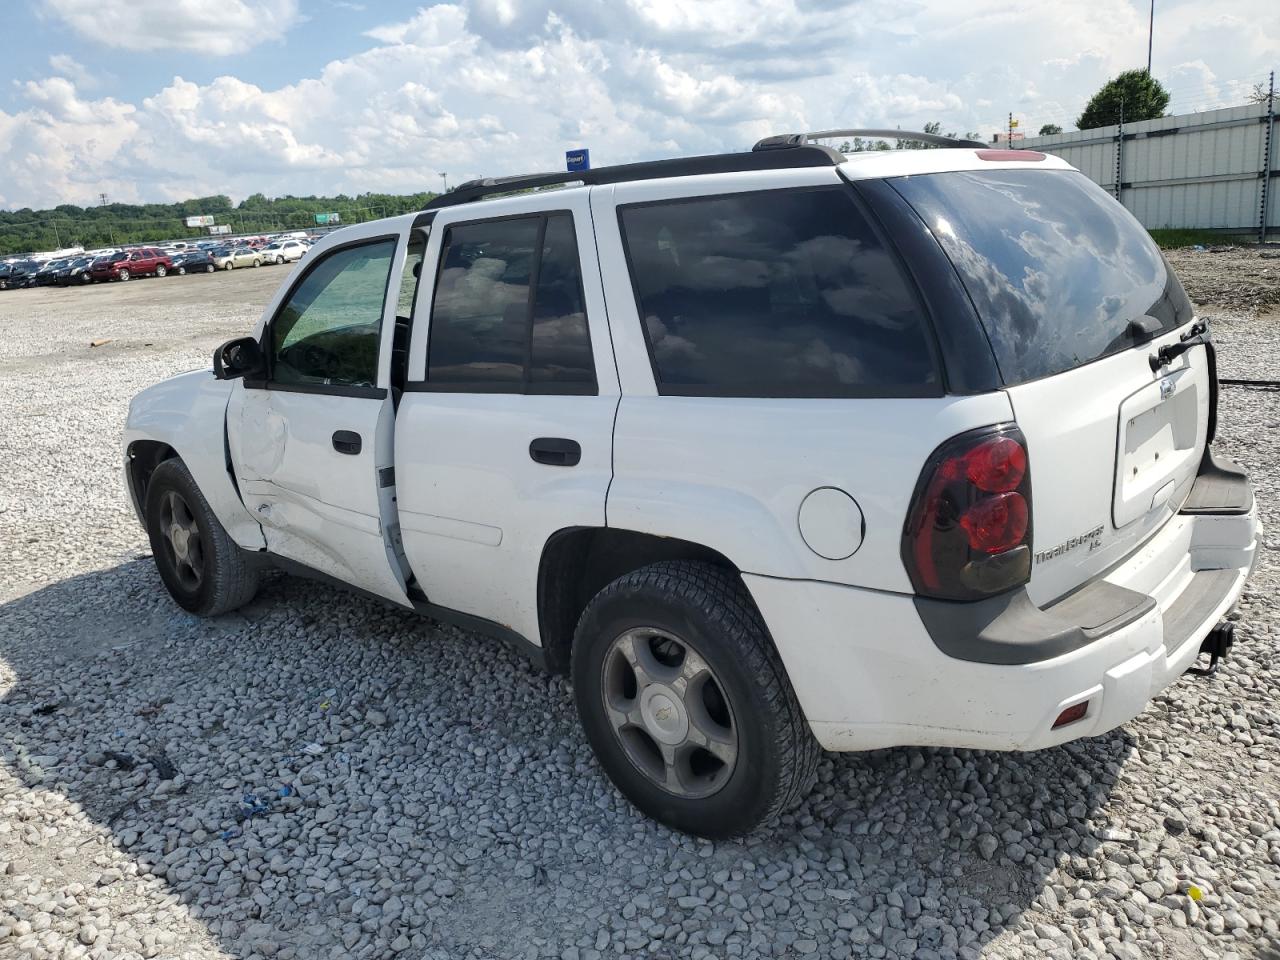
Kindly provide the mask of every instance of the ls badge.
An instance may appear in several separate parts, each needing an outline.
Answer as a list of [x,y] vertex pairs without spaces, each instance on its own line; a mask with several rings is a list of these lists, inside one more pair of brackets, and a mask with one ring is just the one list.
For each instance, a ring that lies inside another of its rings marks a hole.
[[1175,384],[1172,378],[1166,377],[1161,380],[1159,386],[1160,397],[1162,401],[1169,399],[1175,391]]

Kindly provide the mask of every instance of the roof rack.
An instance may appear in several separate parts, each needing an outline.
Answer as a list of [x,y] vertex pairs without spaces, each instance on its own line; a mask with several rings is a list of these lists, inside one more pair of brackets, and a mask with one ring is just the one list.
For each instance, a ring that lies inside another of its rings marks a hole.
[[753,147],[754,151],[774,150],[805,146],[814,140],[844,137],[874,137],[916,140],[942,147],[985,148],[987,144],[966,139],[949,137],[931,133],[882,128],[849,128],[794,134],[775,135],[761,140]]
[[751,152],[720,154],[615,165],[583,171],[549,172],[472,180],[434,198],[423,209],[427,211],[458,205],[498,195],[556,185],[575,183],[594,185],[709,174],[826,166],[835,166],[845,161],[844,156],[829,147],[798,142],[790,145],[795,149],[781,151],[756,149]]

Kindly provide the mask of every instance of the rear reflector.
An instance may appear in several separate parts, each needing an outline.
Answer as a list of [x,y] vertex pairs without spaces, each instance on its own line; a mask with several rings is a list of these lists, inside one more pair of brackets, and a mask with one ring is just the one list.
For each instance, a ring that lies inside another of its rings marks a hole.
[[1086,715],[1088,710],[1088,700],[1070,707],[1061,712],[1061,713],[1052,725],[1052,729],[1057,729],[1083,719]]
[[1037,162],[1045,159],[1046,155],[1037,151],[1001,149],[982,149],[976,151],[977,158],[987,161],[1016,161]]

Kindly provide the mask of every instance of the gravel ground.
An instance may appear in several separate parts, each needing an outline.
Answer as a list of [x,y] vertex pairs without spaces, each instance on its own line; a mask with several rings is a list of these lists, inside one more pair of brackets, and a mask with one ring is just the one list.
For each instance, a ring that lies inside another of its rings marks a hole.
[[[1220,446],[1252,471],[1269,535],[1259,567],[1238,609],[1237,653],[1216,679],[1180,681],[1135,721],[1108,735],[1037,754],[905,749],[825,758],[816,790],[794,814],[741,842],[709,843],[674,834],[636,814],[602,777],[577,727],[567,684],[540,675],[500,644],[305,582],[275,577],[247,609],[211,622],[187,617],[165,595],[120,489],[117,443],[129,396],[157,379],[206,362],[214,345],[247,329],[282,274],[265,270],[69,290],[0,293],[0,791],[0,957],[332,958],[853,956],[919,958],[1276,957],[1280,943],[1280,714],[1276,705],[1280,524],[1280,393],[1243,389],[1223,390]],[[1258,338],[1238,308],[1222,325],[1224,368],[1276,356],[1274,319]]]

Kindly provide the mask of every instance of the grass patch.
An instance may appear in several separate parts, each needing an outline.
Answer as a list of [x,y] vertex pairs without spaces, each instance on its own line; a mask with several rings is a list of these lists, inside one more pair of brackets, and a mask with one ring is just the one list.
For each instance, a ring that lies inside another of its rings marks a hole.
[[1199,244],[1205,246],[1235,243],[1242,238],[1212,231],[1192,229],[1179,229],[1165,228],[1148,230],[1159,247],[1169,249],[1187,247]]

